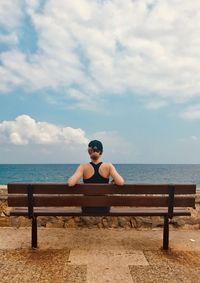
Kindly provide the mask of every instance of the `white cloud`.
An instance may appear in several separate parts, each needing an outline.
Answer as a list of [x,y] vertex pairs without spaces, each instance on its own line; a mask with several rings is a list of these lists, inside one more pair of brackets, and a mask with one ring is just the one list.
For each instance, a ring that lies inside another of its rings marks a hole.
[[138,154],[138,149],[133,145],[135,144],[131,143],[121,136],[118,132],[114,131],[106,132],[108,131],[103,131],[94,133],[90,136],[90,140],[96,139],[101,141],[102,142],[104,147],[104,151],[103,158],[109,162],[113,162],[120,163],[127,162],[127,160],[131,161],[135,160],[135,158]]
[[19,145],[38,144],[44,145],[63,144],[73,145],[76,144],[83,144],[83,145],[87,144],[88,140],[83,130],[79,128],[77,129],[70,127],[63,127],[52,124],[46,122],[42,122],[34,120],[34,119],[27,115],[22,115],[17,117],[14,121],[4,121],[0,123],[0,143],[7,144]]
[[20,24],[21,20],[21,18],[23,15],[22,8],[24,0],[14,0],[16,1],[8,0],[1,0],[0,3],[0,26],[5,28],[8,29],[8,30],[17,28]]
[[198,141],[198,137],[196,136],[191,136],[191,139],[194,141]]
[[1,43],[6,44],[14,44],[18,43],[18,38],[17,36],[14,32],[9,34],[3,35],[0,34],[0,43],[3,44]]
[[200,119],[200,103],[199,105],[191,106],[187,109],[181,113],[180,112],[180,117],[186,120],[193,120]]
[[89,140],[97,139],[101,140],[104,146],[104,150],[103,159],[104,161],[120,163],[134,160],[137,155],[136,148],[131,143],[127,141],[115,131],[105,131],[93,133],[89,136],[80,128],[65,127],[45,122],[38,121],[27,115],[21,115],[12,121],[4,121],[0,122],[0,146],[0,150],[1,162],[9,162],[14,163],[19,162],[32,163],[30,162],[38,163],[36,162],[43,163],[47,162],[54,163],[58,162],[71,163],[87,162],[89,159],[87,152],[87,147]]
[[106,108],[102,109],[103,99],[99,97],[94,97],[89,93],[84,93],[78,90],[74,89],[69,89],[67,93],[68,93],[69,97],[71,97],[74,101],[73,105],[74,106],[68,107],[72,109],[77,108],[92,111],[97,112],[101,112],[103,109],[104,114],[107,114],[107,110],[105,109]]
[[166,106],[167,104],[167,102],[165,101],[150,101],[152,102],[148,102],[146,105],[146,108],[152,110],[156,110]]
[[[39,9],[43,1],[27,0],[24,5],[24,9],[20,10],[21,1],[4,0],[0,7],[3,25],[14,30],[23,16],[22,11],[28,15],[37,33],[37,51],[33,54],[25,54],[18,48],[4,52],[0,55],[1,69],[0,91],[10,91],[19,86],[31,91],[44,89],[65,90],[64,95],[71,95],[77,107],[85,109],[95,108],[94,106],[88,107],[87,97],[97,105],[104,95],[130,93],[140,95],[149,95],[153,101],[149,106],[152,110],[162,106],[154,103],[156,98],[177,102],[186,101],[195,96],[199,96],[200,82],[200,16],[198,12],[200,8],[200,1],[181,1],[168,0],[156,1],[152,0],[134,1],[130,0],[124,1],[119,0],[105,1],[75,0],[77,1],[53,0],[46,1],[43,9]],[[3,5],[8,7],[5,13]],[[5,19],[10,19],[8,24]]]
[[179,141],[185,143],[191,143],[191,142],[195,143],[200,141],[200,138],[198,136],[194,135],[191,136],[183,138],[180,138]]

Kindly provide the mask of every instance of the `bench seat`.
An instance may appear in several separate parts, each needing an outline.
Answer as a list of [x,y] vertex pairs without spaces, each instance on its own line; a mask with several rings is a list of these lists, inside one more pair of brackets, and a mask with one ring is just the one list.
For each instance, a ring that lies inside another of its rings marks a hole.
[[[129,207],[119,207],[117,208],[112,206],[109,213],[92,213],[92,216],[166,216],[168,213],[168,208],[158,207],[153,208],[153,207],[148,208],[148,207],[143,208],[141,207]],[[47,207],[43,208],[41,207],[38,207],[34,208],[34,215],[37,216],[91,216],[91,213],[83,213],[80,207],[57,207],[56,208],[52,207]],[[24,207],[18,207],[13,209],[12,209],[10,213],[10,216],[28,216],[28,209]],[[186,208],[174,208],[173,215],[174,216],[190,216],[191,212]]]

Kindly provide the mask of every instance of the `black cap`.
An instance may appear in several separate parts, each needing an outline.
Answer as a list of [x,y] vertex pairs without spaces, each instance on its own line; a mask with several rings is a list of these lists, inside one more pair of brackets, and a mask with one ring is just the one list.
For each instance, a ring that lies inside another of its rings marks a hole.
[[101,142],[97,140],[93,140],[88,144],[88,148],[89,147],[93,149],[101,152],[102,154],[103,150],[103,146]]

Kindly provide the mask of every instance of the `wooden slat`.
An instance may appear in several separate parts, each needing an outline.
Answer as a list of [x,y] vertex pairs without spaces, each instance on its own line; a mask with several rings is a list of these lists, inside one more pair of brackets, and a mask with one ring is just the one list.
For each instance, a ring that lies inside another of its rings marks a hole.
[[120,193],[127,194],[168,194],[169,186],[173,185],[175,188],[175,194],[196,194],[196,184],[127,184],[120,186],[109,184],[79,184],[73,187],[68,187],[67,183],[31,183],[33,184],[25,183],[8,183],[8,193],[15,194],[23,194],[27,193],[27,186],[32,185],[34,189],[34,193],[39,194],[85,194],[89,195],[118,194],[122,194]]
[[[168,206],[168,197],[158,196],[98,196],[73,196],[51,195],[52,196],[46,195],[41,196],[34,196],[34,207],[51,206],[90,206],[88,207],[97,206],[132,206],[163,207]],[[28,206],[28,201],[26,196],[9,195],[8,201],[8,205],[14,207]],[[194,197],[175,197],[174,207],[195,207],[195,201]]]
[[[100,216],[104,215],[111,216],[162,216],[167,215],[168,211],[166,208],[135,208],[123,207],[113,208],[112,206],[110,213],[101,213],[95,214]],[[82,216],[91,215],[88,213],[82,213],[81,208],[73,207],[66,207],[58,208],[52,207],[50,208],[35,208],[34,212],[36,217],[37,216]],[[13,216],[28,216],[28,210],[25,208],[15,208],[11,211],[10,215]],[[174,216],[190,216],[191,214],[187,209],[183,209],[177,208],[174,211]]]

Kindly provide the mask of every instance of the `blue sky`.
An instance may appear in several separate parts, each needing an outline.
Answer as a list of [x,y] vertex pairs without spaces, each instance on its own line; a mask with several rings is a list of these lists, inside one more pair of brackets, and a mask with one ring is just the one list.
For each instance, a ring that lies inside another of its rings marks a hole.
[[1,0],[0,6],[0,163],[72,163],[87,162],[88,158],[86,150],[88,141],[92,139],[100,139],[104,144],[104,160],[116,163],[200,163],[200,40],[200,5],[199,1],[145,0],[131,0],[123,1],[117,0],[99,1],[79,0],[75,1],[37,0]]

